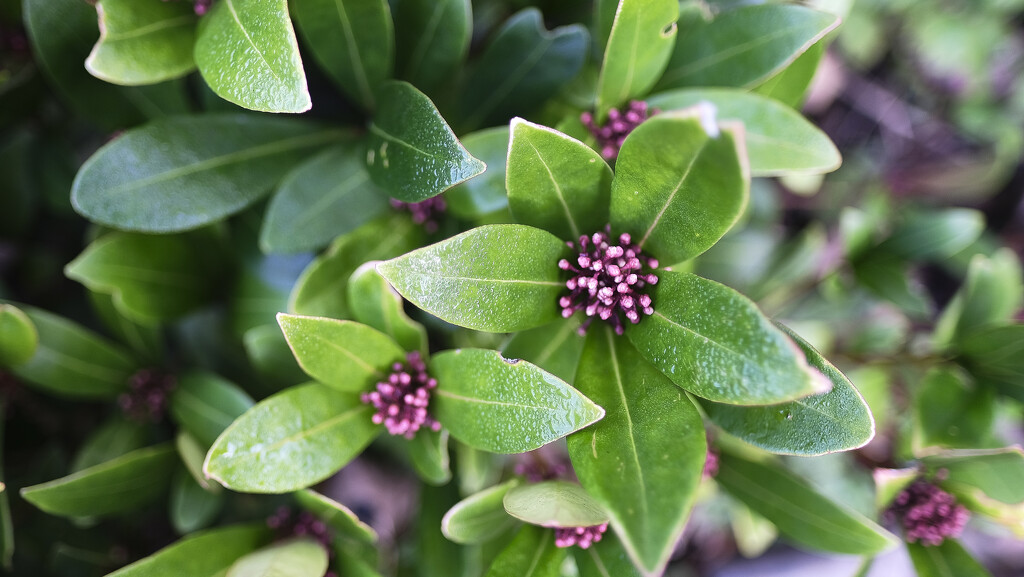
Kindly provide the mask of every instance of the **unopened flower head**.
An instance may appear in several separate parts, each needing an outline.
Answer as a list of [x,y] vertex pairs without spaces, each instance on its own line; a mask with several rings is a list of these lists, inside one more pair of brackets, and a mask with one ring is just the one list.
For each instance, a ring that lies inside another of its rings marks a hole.
[[560,479],[570,479],[574,477],[570,462],[567,458],[560,455],[555,457],[546,457],[540,453],[539,449],[518,456],[514,469],[515,474],[525,477],[531,483]]
[[926,546],[938,546],[946,539],[959,536],[970,516],[966,508],[956,502],[955,498],[935,485],[925,480],[917,480],[901,492],[887,511],[887,517],[898,522],[904,529],[907,542],[918,542]]
[[330,551],[331,549],[332,533],[326,523],[307,511],[296,512],[290,507],[282,506],[271,516],[267,518],[266,523],[268,527],[274,531],[277,540],[282,540],[300,537],[308,537],[314,539]]
[[606,531],[608,527],[607,522],[599,525],[584,527],[560,528],[555,528],[555,543],[557,547],[562,548],[569,547],[574,545],[586,550],[594,543],[599,542]]
[[575,263],[563,258],[558,264],[560,269],[572,272],[572,276],[566,283],[570,295],[561,297],[559,301],[563,317],[568,318],[578,310],[583,310],[587,318],[579,331],[583,335],[591,321],[598,318],[610,324],[618,335],[624,332],[623,318],[636,325],[643,316],[653,314],[652,299],[643,289],[658,282],[658,276],[645,270],[658,268],[658,261],[643,255],[628,233],[620,234],[617,244],[612,244],[610,229],[606,231],[580,237],[578,243],[566,243],[573,249],[579,251]]
[[394,363],[391,373],[385,381],[378,382],[374,391],[361,395],[362,402],[373,405],[377,410],[373,417],[373,423],[385,425],[391,435],[402,435],[411,440],[423,426],[435,431],[440,430],[440,424],[427,411],[430,398],[430,391],[437,387],[437,381],[426,372],[426,365],[419,352],[407,353],[407,363]]
[[390,204],[394,209],[407,211],[411,213],[414,222],[421,225],[426,232],[433,233],[437,231],[439,227],[437,217],[446,211],[447,207],[445,200],[440,195],[415,203],[409,203],[394,199],[390,199]]
[[129,380],[129,391],[119,396],[118,403],[125,415],[136,421],[143,422],[160,422],[169,404],[169,395],[175,388],[177,383],[174,376],[155,369],[144,369],[135,373]]
[[597,141],[602,157],[609,161],[614,160],[617,156],[622,145],[627,136],[638,126],[648,118],[659,111],[650,109],[646,102],[634,100],[630,102],[624,110],[613,108],[609,110],[607,120],[601,125],[596,124],[594,116],[591,112],[583,112],[580,119]]

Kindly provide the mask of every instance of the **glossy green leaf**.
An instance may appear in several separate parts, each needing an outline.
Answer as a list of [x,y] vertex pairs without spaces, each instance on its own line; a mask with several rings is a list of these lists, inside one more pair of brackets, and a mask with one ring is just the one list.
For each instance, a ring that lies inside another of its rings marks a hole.
[[497,453],[519,453],[535,449],[595,422],[604,416],[604,410],[558,378],[525,361],[503,358],[498,352],[479,349],[464,349],[439,353],[430,359],[429,371],[439,382],[433,394],[432,409],[436,417],[453,437],[473,447]]
[[50,514],[74,517],[98,516],[134,510],[161,497],[169,486],[173,469],[177,462],[177,454],[172,444],[166,444],[133,451],[115,459],[49,482],[21,489],[21,496],[35,506]]
[[565,84],[579,73],[585,61],[590,37],[585,28],[579,25],[564,26],[549,31],[545,29],[540,11],[535,8],[526,8],[511,16],[498,31],[468,74],[461,100],[464,115],[460,124],[466,129],[503,124],[511,117],[528,114],[558,92]]
[[283,493],[305,488],[323,480],[338,470],[360,453],[381,430],[371,422],[372,407],[361,403],[357,395],[342,393],[320,384],[306,384],[287,389],[262,401],[237,419],[216,441],[208,454],[204,469],[207,475],[231,490],[259,493]]
[[278,542],[246,555],[237,560],[228,570],[226,577],[322,577],[327,570],[329,561],[328,552],[322,545],[312,538],[308,537]]
[[968,341],[972,332],[984,327],[1008,321],[1024,302],[1024,273],[1019,259],[1012,250],[1005,248],[996,252],[990,257],[978,253],[971,259],[964,284],[945,310],[936,327],[934,338],[939,346],[947,346],[957,341]]
[[299,113],[310,109],[312,105],[294,31],[289,17],[287,0],[224,0],[214,4],[201,21],[196,39],[194,57],[200,72],[209,87],[221,98],[245,108],[257,111]]
[[297,252],[322,248],[339,235],[348,233],[384,213],[388,209],[387,195],[371,183],[363,158],[354,145],[334,146],[311,158],[287,175],[270,202],[260,234],[260,246],[266,252]]
[[610,215],[613,231],[630,232],[636,244],[666,264],[688,260],[710,248],[736,223],[747,203],[750,180],[742,126],[734,123],[715,124],[713,109],[706,104],[690,109],[659,114],[640,125],[626,139],[616,160],[616,174],[612,186]]
[[33,322],[24,311],[11,304],[0,304],[0,366],[13,366],[28,362],[34,356],[39,345],[39,334]]
[[468,220],[477,219],[507,208],[508,204],[506,189],[506,167],[510,135],[509,126],[501,126],[471,133],[462,138],[462,143],[471,154],[485,163],[487,168],[484,173],[468,180],[450,189],[445,195],[449,211],[457,217]]
[[386,372],[394,362],[404,362],[405,352],[393,339],[377,330],[357,322],[315,317],[309,317],[279,313],[278,321],[298,362],[305,372],[320,382],[342,391],[361,392],[370,389],[373,383],[386,376]]
[[396,257],[421,245],[424,235],[421,227],[413,222],[406,214],[392,214],[371,222],[348,234],[337,238],[326,251],[309,265],[295,284],[288,302],[289,312],[306,315],[334,318],[351,318],[346,283],[356,269],[365,262]]
[[355,513],[343,505],[311,489],[305,489],[294,494],[297,503],[330,526],[339,536],[369,545],[375,544],[378,539],[377,533],[368,525],[359,520]]
[[508,531],[518,523],[505,511],[503,500],[508,491],[520,484],[517,478],[469,496],[453,506],[443,517],[441,527],[443,535],[453,542],[465,545],[478,544],[488,541]]
[[514,117],[511,123],[511,135],[508,154],[507,185],[509,207],[518,222],[546,230],[563,239],[574,240],[602,229],[608,223],[608,206],[613,175],[611,169],[598,153],[583,143],[552,129]]
[[1006,481],[1021,478],[1024,473],[1024,451],[1019,447],[1009,447],[1004,449],[948,451],[923,458],[922,461],[929,472],[945,471],[940,485],[952,492],[966,495],[977,489],[990,499],[1006,504],[1024,503],[1024,485]]
[[601,503],[610,516],[612,525],[629,554],[645,574],[658,574],[664,569],[689,516],[701,478],[707,451],[703,422],[697,409],[685,394],[638,353],[629,342],[606,327],[590,328],[575,382],[580,390],[606,409],[607,414],[600,422],[569,437],[567,442],[574,469],[583,487]]
[[603,120],[610,108],[617,107],[635,97],[646,95],[663,73],[671,55],[676,41],[679,2],[675,0],[621,0],[618,5],[604,55],[597,87],[597,95],[595,107],[598,120]]
[[790,64],[801,54],[839,25],[839,19],[830,14],[795,5],[764,4],[748,6],[722,12],[711,21],[695,21],[680,29],[673,53],[666,70],[657,86],[658,90],[695,86],[717,86],[749,88],[769,78]]
[[878,247],[897,256],[917,261],[948,258],[967,247],[979,237],[985,227],[984,216],[981,212],[971,209],[948,209],[940,211],[911,213],[903,220],[890,237]]
[[205,490],[186,470],[179,470],[175,476],[172,484],[169,503],[171,523],[179,534],[188,534],[209,526],[215,519],[222,509],[224,502],[223,491],[213,492]]
[[394,62],[394,32],[390,10],[387,0],[292,0],[295,19],[316,60],[332,80],[349,96],[368,109],[374,109],[374,93],[380,84],[390,77]]
[[111,418],[105,423],[87,436],[84,440],[71,463],[70,472],[75,473],[115,459],[135,450],[140,449],[146,445],[149,435],[146,424],[141,423],[120,416]]
[[577,483],[564,481],[546,481],[518,486],[509,490],[503,498],[503,506],[508,514],[527,523],[544,527],[564,528],[593,526],[608,522],[610,517],[602,505]]
[[271,531],[263,523],[248,525],[237,525],[213,529],[190,535],[151,555],[108,575],[108,577],[178,577],[185,575],[192,577],[215,577],[222,576],[235,560],[268,542],[271,538]]
[[127,389],[129,377],[140,367],[127,351],[79,325],[61,317],[39,309],[22,307],[38,331],[39,344],[31,360],[12,368],[15,374],[29,383],[49,392],[73,397],[92,398],[113,398]]
[[493,562],[484,577],[559,577],[561,573],[560,569],[568,553],[566,549],[555,547],[554,538],[551,530],[527,525],[522,527],[515,537]]
[[[93,221],[119,229],[165,233],[195,228],[217,221],[243,209],[265,195],[289,170],[315,150],[342,137],[342,132],[288,119],[249,115],[201,115],[163,119],[126,132],[97,151],[79,170],[72,191],[72,202],[77,212]],[[224,0],[217,8],[228,6],[231,2]]]
[[772,522],[784,536],[804,546],[814,549],[839,553],[865,555],[877,553],[896,545],[896,538],[865,517],[823,496],[790,473],[778,467],[746,460],[736,456],[722,454],[716,479],[719,485],[754,511]]
[[511,332],[539,326],[560,318],[557,301],[565,289],[557,263],[567,252],[565,243],[546,231],[523,225],[490,225],[483,226],[379,264],[377,270],[408,300],[422,309],[448,322],[471,329],[494,332]]
[[[816,369],[808,365],[806,356],[794,342],[758,310],[755,304],[730,288],[688,273],[659,271],[659,280],[652,293],[654,314],[627,328],[625,333],[640,353],[678,385],[704,399],[738,405],[761,405],[785,402],[830,390],[831,382]],[[724,317],[706,311],[728,311],[728,316]]]
[[869,407],[849,379],[803,339],[787,328],[778,326],[799,346],[809,365],[827,378],[832,387],[829,392],[805,397],[791,402],[767,406],[743,406],[715,403],[708,401],[701,403],[711,421],[732,435],[769,452],[794,455],[813,456],[859,448],[865,445],[874,437],[875,423]]
[[573,382],[585,340],[578,331],[580,325],[578,316],[565,320],[560,320],[537,328],[515,333],[501,349],[503,356],[510,358],[519,358],[530,362],[551,373],[567,382]]
[[814,44],[785,68],[758,85],[752,92],[782,103],[791,108],[799,110],[803,104],[819,66],[823,58],[829,43],[829,38],[823,38]]
[[[935,366],[926,373],[919,383],[913,399],[913,447],[916,454],[921,454],[932,448],[939,447],[967,449],[997,446],[994,434],[996,406],[996,396],[994,391],[971,382],[962,370],[949,366]],[[954,412],[949,407],[956,407]]]
[[185,75],[195,68],[193,52],[197,19],[189,3],[141,3],[136,0],[97,0],[96,7],[99,17],[100,38],[85,62],[86,69],[96,77],[115,84],[130,85],[152,84]]
[[579,577],[641,577],[641,573],[634,565],[618,537],[612,532],[607,532],[602,537],[601,541],[592,545],[586,550],[576,548],[572,550],[579,573]]
[[1001,392],[1020,400],[1024,400],[1024,324],[1014,324],[975,331],[961,344],[962,361],[971,374],[984,383],[994,386]]
[[396,8],[395,21],[397,45],[397,71],[399,76],[429,94],[444,89],[466,57],[470,44],[472,29],[471,0],[403,0]]
[[838,168],[842,161],[841,155],[827,135],[807,120],[798,112],[769,98],[735,89],[686,89],[660,93],[647,99],[649,105],[662,110],[672,110],[688,108],[703,102],[710,102],[716,109],[717,117],[726,120],[737,120],[743,123],[745,145],[752,176],[777,176],[789,174],[813,174],[830,172]]
[[465,149],[429,98],[410,84],[400,81],[392,81],[381,86],[377,93],[378,109],[369,128],[366,162],[373,181],[397,199],[408,202],[418,202],[437,195],[454,186],[484,172],[486,165],[474,157]]
[[451,480],[452,474],[450,468],[449,443],[449,432],[444,431],[420,430],[413,439],[403,443],[405,451],[414,469],[422,481],[434,485],[444,485]]
[[223,431],[238,417],[254,405],[254,401],[246,392],[236,385],[212,373],[194,371],[187,373],[181,377],[170,399],[170,412],[175,421],[205,446],[210,446]]
[[348,294],[351,308],[355,320],[376,329],[389,336],[406,351],[419,351],[424,354],[428,353],[426,330],[421,324],[409,318],[405,313],[402,298],[376,270],[377,261],[372,261],[363,265],[354,272],[348,283]]
[[907,549],[918,577],[991,577],[991,573],[978,561],[968,553],[958,541],[951,539],[947,539],[939,546],[926,546],[915,543],[907,543]]
[[207,304],[216,294],[220,278],[218,271],[223,265],[216,256],[218,249],[209,245],[214,238],[208,235],[147,235],[131,233],[110,233],[93,242],[76,258],[65,267],[65,276],[83,284],[91,290],[111,295],[116,309],[131,320],[146,325],[154,325],[179,318]]

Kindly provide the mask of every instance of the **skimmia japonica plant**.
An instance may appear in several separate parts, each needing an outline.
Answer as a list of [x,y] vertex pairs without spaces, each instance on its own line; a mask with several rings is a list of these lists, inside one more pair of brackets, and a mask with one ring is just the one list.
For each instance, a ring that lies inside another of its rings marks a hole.
[[840,151],[799,109],[850,2],[383,0],[0,0],[0,407],[5,426],[0,495],[0,563],[15,575],[220,576],[621,577],[710,572],[733,554],[759,557],[777,542],[812,551],[859,556],[866,576],[876,556],[902,544],[920,576],[991,574],[960,542],[962,534],[1024,535],[1024,453],[1019,446],[1024,387],[1021,264],[976,210],[913,202],[888,195],[857,150],[839,177]]

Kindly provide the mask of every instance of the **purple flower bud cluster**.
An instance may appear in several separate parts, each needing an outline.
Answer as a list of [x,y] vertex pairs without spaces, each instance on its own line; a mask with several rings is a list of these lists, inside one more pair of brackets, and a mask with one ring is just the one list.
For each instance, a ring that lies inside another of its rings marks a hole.
[[719,454],[709,446],[707,452],[706,459],[702,473],[702,479],[711,479],[717,475],[719,468]]
[[446,211],[447,206],[444,198],[439,195],[416,203],[408,203],[391,198],[390,203],[393,208],[397,210],[404,210],[410,212],[415,223],[422,225],[425,231],[429,233],[433,233],[437,231],[439,226],[436,216],[442,214]]
[[623,334],[624,328],[621,315],[634,324],[640,322],[641,314],[648,315],[653,313],[651,296],[640,292],[646,285],[654,285],[659,281],[656,275],[644,272],[645,267],[653,269],[658,267],[658,260],[641,255],[640,247],[632,244],[629,233],[620,234],[618,245],[610,245],[610,228],[603,232],[599,232],[589,236],[580,236],[578,246],[568,241],[569,248],[580,251],[575,264],[566,259],[559,260],[558,268],[574,273],[566,284],[571,294],[561,297],[559,301],[563,317],[568,318],[578,310],[583,310],[588,318],[578,331],[583,334],[595,316],[612,325],[617,334]]
[[594,543],[599,542],[609,526],[606,522],[602,524],[588,527],[555,528],[555,543],[557,547],[562,548],[569,547],[575,545],[583,549],[587,549]]
[[887,517],[898,522],[904,528],[906,540],[911,543],[918,542],[926,546],[938,546],[946,539],[959,536],[970,516],[966,508],[956,502],[955,498],[935,485],[923,480],[917,480],[901,492],[887,511]]
[[436,379],[430,377],[426,371],[426,365],[419,352],[407,353],[407,363],[394,363],[391,373],[386,381],[377,382],[375,391],[362,394],[361,398],[362,402],[373,405],[377,410],[372,419],[375,424],[384,424],[391,435],[402,435],[411,440],[420,428],[427,427],[435,431],[440,430],[440,423],[427,413],[430,397],[430,391],[438,386]]
[[131,376],[129,382],[129,391],[120,395],[118,399],[118,403],[124,414],[131,419],[140,422],[160,422],[168,406],[170,393],[176,388],[176,380],[174,376],[154,369],[143,369]]
[[[297,513],[289,507],[283,505],[271,516],[267,518],[266,525],[275,532],[275,539],[279,541],[295,538],[308,537],[318,542],[328,551],[329,555],[333,558],[334,552],[332,546],[333,535],[326,523],[307,511]],[[324,577],[337,577],[337,574],[329,570]]]
[[646,102],[633,100],[628,105],[623,112],[613,107],[608,113],[608,117],[603,125],[597,125],[593,113],[589,112],[582,113],[581,120],[597,141],[603,158],[610,161],[616,158],[625,139],[635,128],[648,118],[659,111],[653,109],[649,110]]
[[561,457],[550,459],[545,458],[535,451],[522,455],[529,458],[522,458],[515,464],[514,469],[515,474],[525,477],[529,482],[534,483],[551,480],[572,478],[572,470],[568,459]]

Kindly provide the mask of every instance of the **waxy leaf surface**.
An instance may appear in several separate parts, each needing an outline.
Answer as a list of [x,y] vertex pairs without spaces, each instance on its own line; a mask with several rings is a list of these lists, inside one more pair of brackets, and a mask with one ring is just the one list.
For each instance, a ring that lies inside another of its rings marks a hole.
[[508,514],[527,523],[544,527],[566,528],[595,526],[608,522],[609,516],[600,503],[578,484],[565,481],[546,481],[518,486],[508,491],[503,498],[503,505]]
[[305,488],[319,482],[333,474],[361,452],[382,429],[371,421],[372,407],[361,403],[357,395],[342,393],[323,385],[313,383],[289,388],[262,401],[237,419],[217,440],[208,454],[204,469],[207,475],[232,490],[257,493],[283,493]]
[[311,537],[307,537],[278,542],[248,554],[240,558],[228,569],[226,577],[322,577],[327,570],[329,561],[328,552],[323,546]]
[[502,354],[508,358],[519,358],[530,362],[568,382],[573,382],[579,363],[585,340],[578,332],[580,314],[566,320],[560,320],[537,328],[515,333],[501,349]]
[[98,0],[96,7],[99,16],[100,38],[85,62],[86,69],[96,77],[115,84],[132,85],[152,84],[185,75],[195,68],[193,52],[197,19],[190,4],[186,2],[143,3],[136,0]]
[[427,429],[421,429],[412,440],[401,439],[400,442],[413,468],[423,482],[437,486],[445,485],[452,477],[450,466],[449,443],[449,433],[445,430],[435,431]]
[[438,243],[379,264],[377,269],[406,299],[422,309],[446,321],[463,327],[492,332],[511,332],[539,326],[560,318],[557,300],[566,290],[557,262],[568,253],[565,243],[546,231],[523,225],[489,225],[476,228]]
[[470,0],[404,0],[397,5],[395,20],[397,47],[397,72],[400,77],[415,85],[428,94],[442,91],[467,55],[472,34],[472,12]]
[[220,97],[244,108],[265,112],[299,113],[310,109],[312,105],[294,31],[288,12],[287,0],[224,0],[215,3],[200,23],[194,53],[197,66],[208,86]]
[[213,529],[190,535],[159,551],[111,574],[107,577],[179,577],[186,575],[193,577],[214,577],[223,576],[228,568],[240,557],[270,541],[273,533],[263,523],[248,525],[237,525]]
[[404,300],[376,270],[377,261],[371,261],[358,268],[350,279],[348,285],[349,300],[355,320],[376,329],[389,336],[406,351],[419,351],[425,355],[428,351],[427,335],[424,327],[406,315],[403,306]]
[[519,484],[519,480],[515,479],[489,488],[465,498],[450,509],[443,518],[441,528],[445,537],[454,542],[465,545],[483,543],[502,534],[516,525],[517,521],[505,511],[503,500],[508,491]]
[[494,560],[484,577],[558,577],[561,573],[561,568],[568,551],[555,546],[555,540],[551,530],[527,525],[522,527],[515,537]]
[[433,393],[431,411],[453,437],[475,448],[498,453],[519,453],[535,449],[599,420],[604,414],[604,410],[558,378],[525,361],[503,358],[498,352],[479,349],[464,349],[440,353],[430,359],[429,372],[439,383]]

